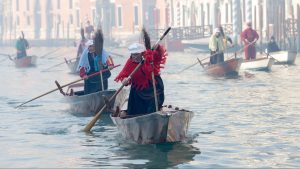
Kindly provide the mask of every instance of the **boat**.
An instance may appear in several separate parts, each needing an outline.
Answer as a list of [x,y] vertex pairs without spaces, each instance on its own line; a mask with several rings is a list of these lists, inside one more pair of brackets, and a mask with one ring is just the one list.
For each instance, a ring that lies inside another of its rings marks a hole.
[[114,117],[116,115],[111,114],[111,118],[113,122],[117,127],[123,137],[127,140],[140,144],[154,144],[170,142],[178,142],[182,141],[187,138],[187,133],[190,122],[195,113],[187,110],[176,108],[175,109],[170,106],[164,106],[162,110],[157,112],[136,116]]
[[275,52],[269,53],[269,56],[275,59],[275,63],[273,64],[294,64],[296,59],[297,53],[296,51],[277,51],[279,52]]
[[15,58],[16,59],[11,59],[15,64],[16,67],[19,68],[31,67],[36,66],[37,58],[37,56],[33,55],[34,56],[29,56],[23,57],[19,59]]
[[264,58],[260,58],[249,60],[244,60],[244,62],[242,62],[240,69],[243,70],[247,70],[264,71],[271,71],[272,65],[273,65],[275,60],[273,58],[269,57],[262,57]]
[[238,75],[238,74],[242,60],[244,59],[240,58],[232,58],[234,59],[230,59],[221,63],[216,64],[212,64],[208,63],[201,64],[201,61],[200,63],[204,69],[207,74],[218,77],[227,76],[234,76]]
[[[84,84],[74,84],[76,85],[71,85],[68,89],[64,97],[69,104],[69,109],[70,113],[76,116],[83,117],[87,117],[94,116],[104,105],[108,103],[109,98],[117,91],[113,89],[112,89],[89,94],[85,95],[83,91],[71,92],[70,93],[71,89],[82,86]],[[121,108],[122,105],[128,97],[128,92],[126,89],[122,89],[122,90],[110,104],[109,102],[109,108],[104,111],[105,112],[111,112],[116,111],[117,106]]]
[[79,63],[79,59],[76,59],[75,61],[71,61],[75,59],[73,59],[67,60],[65,57],[65,62],[70,70],[70,73],[73,74],[78,74],[79,72],[77,69]]

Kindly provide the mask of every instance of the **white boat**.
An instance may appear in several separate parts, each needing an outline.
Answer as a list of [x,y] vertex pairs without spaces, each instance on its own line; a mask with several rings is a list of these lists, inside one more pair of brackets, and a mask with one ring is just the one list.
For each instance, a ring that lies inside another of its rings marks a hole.
[[277,51],[279,52],[275,52],[269,53],[270,57],[274,58],[275,59],[275,63],[273,64],[294,64],[296,59],[297,52],[293,51]]
[[249,60],[244,60],[241,65],[240,68],[242,70],[249,70],[266,71],[270,71],[272,66],[274,63],[275,59],[271,58],[268,58],[264,57],[266,58],[261,58]]

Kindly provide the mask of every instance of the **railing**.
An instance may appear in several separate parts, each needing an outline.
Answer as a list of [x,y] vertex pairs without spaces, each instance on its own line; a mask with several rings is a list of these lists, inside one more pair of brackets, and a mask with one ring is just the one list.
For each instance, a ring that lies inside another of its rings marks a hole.
[[[210,25],[206,25],[204,26],[198,26],[184,27],[180,27],[172,28],[168,35],[169,40],[170,39],[174,39],[189,40],[205,38],[210,36],[212,32],[212,26]],[[165,29],[153,29],[148,31],[151,37],[159,38],[161,35],[162,34],[164,33]]]
[[[191,40],[210,37],[213,31],[212,25],[206,25],[204,26],[198,26],[182,27],[178,27],[172,28],[168,35],[168,38],[171,39]],[[166,30],[162,29],[153,29],[148,31],[151,37],[159,38],[164,32]],[[233,27],[232,24],[223,24],[222,26],[224,31],[227,35],[231,35],[233,31]]]

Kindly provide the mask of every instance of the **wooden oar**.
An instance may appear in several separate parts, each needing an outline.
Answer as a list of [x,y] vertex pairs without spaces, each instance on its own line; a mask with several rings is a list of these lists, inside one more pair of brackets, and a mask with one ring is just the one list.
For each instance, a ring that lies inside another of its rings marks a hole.
[[212,55],[208,55],[210,56],[204,58],[200,60],[197,58],[197,62],[196,62],[189,66],[183,69],[176,74],[179,74],[185,71],[186,70],[191,68],[199,63],[203,63],[201,62],[203,61],[210,58],[211,57],[212,57],[220,53],[221,52],[218,52]]
[[69,62],[68,61],[74,60],[78,58],[73,58],[68,60],[65,59],[65,61],[58,64],[52,66],[46,69],[42,70],[42,72],[44,72],[56,67],[57,67],[66,63],[68,64]]
[[[107,106],[107,104],[105,104],[102,108],[93,118],[85,127],[83,131],[88,132],[90,132],[91,129],[95,124],[99,118],[101,114],[105,109]],[[152,49],[156,49],[158,45],[158,44],[168,33],[171,29],[171,27],[169,27],[162,36],[155,44]],[[134,75],[136,71],[140,68],[143,62],[143,61],[139,63],[136,67],[131,73],[128,77],[127,82],[130,78],[131,80],[132,75]],[[114,94],[109,100],[109,102],[111,102],[123,88],[124,86],[124,84],[122,84],[122,85]]]
[[[203,63],[202,65],[202,61],[203,61],[212,57],[220,53],[221,52],[218,52],[214,54],[204,58],[200,60],[201,59],[197,58],[197,62],[196,62],[189,66],[183,69],[176,74],[179,74],[185,71],[186,70],[191,68],[199,63],[200,63],[200,64],[204,69]],[[236,56],[236,53],[238,53],[242,52],[244,50],[242,47],[239,51],[235,52],[235,54],[232,56],[228,58],[233,58],[231,57]],[[248,46],[256,42],[257,41],[254,41],[250,43],[245,46]]]
[[[102,112],[106,109],[108,105],[106,103],[101,109],[93,118],[85,127],[83,131],[88,132],[91,130],[91,129],[95,124],[99,118]],[[114,98],[118,95],[125,85],[123,83],[122,86],[112,95],[114,96],[111,96],[108,102],[112,102]],[[137,70],[141,67],[142,63],[141,61],[131,73],[128,77],[127,83],[131,78],[133,74],[134,75]]]
[[[269,57],[273,58],[276,62],[280,63],[278,60],[273,57],[268,53],[267,54],[264,50],[261,49],[263,48],[257,47],[262,51],[264,51],[261,53],[263,53],[268,57]],[[282,67],[283,65],[286,69],[287,68],[289,67],[283,64]]]
[[[54,89],[43,94],[38,96],[23,103],[15,107],[16,108],[18,108],[30,102],[42,97],[51,93],[55,91],[59,90],[59,88],[55,88],[57,89]],[[69,83],[61,86],[61,88],[63,88],[70,85],[89,78],[91,77],[95,77],[93,76],[99,75],[100,71],[98,72],[97,72],[88,76],[85,78],[81,78],[72,82]],[[114,66],[110,69],[105,69],[100,72],[104,72],[115,68],[119,66],[120,66],[120,64],[115,66]]]
[[6,56],[10,59],[8,60],[14,61],[14,58],[13,60],[12,55],[8,54],[0,53],[0,55]]
[[60,49],[61,48],[57,48],[39,57],[42,58],[43,58],[54,53]]

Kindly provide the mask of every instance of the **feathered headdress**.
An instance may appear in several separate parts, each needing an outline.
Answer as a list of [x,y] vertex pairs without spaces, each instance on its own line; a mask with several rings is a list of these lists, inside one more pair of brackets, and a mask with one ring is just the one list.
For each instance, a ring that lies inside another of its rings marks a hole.
[[[132,76],[131,81],[132,86],[138,89],[138,90],[142,90],[148,87],[151,82],[152,78],[151,79],[151,74],[154,70],[154,73],[157,77],[160,73],[161,64],[165,64],[166,60],[167,53],[165,48],[164,47],[160,45],[153,51],[151,49],[150,37],[149,36],[145,29],[143,27],[142,33],[144,44],[147,50],[143,52],[144,62],[140,69]],[[129,76],[130,74],[138,64],[129,58],[126,63],[123,69],[115,79],[116,82],[121,81],[125,78]],[[153,62],[153,68],[151,64],[151,63]]]
[[94,41],[96,53],[99,57],[100,56],[102,55],[103,47],[103,42],[104,42],[102,30],[100,29],[98,29],[95,34],[94,37]]
[[81,39],[84,40],[85,39],[84,30],[82,27],[80,31],[81,37]]
[[147,49],[151,49],[151,41],[148,33],[144,27],[142,30],[142,33],[144,44],[146,48]]

